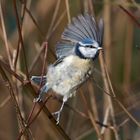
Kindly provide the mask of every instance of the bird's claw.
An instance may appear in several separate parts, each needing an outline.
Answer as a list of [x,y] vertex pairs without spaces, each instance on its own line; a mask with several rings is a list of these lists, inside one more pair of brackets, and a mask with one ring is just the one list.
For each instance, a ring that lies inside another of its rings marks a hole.
[[42,100],[39,96],[38,98],[34,98],[33,102],[36,103],[37,102],[41,102]]
[[60,110],[51,114],[54,116],[56,116],[56,125],[60,124],[59,123],[61,112]]

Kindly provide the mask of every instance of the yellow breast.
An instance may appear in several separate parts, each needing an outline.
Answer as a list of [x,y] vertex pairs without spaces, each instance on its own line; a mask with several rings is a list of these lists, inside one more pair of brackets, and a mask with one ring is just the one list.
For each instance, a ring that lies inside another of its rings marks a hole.
[[71,65],[78,69],[81,69],[83,71],[87,71],[88,69],[93,67],[93,64],[91,60],[87,59],[81,59],[80,57],[73,55],[70,56],[65,59],[66,64],[65,62],[65,64]]

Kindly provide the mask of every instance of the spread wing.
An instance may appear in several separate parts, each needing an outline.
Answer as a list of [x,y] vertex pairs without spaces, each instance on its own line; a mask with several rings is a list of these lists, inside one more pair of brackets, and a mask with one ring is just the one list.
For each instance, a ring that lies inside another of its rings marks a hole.
[[76,45],[76,43],[71,41],[61,40],[61,41],[57,43],[56,50],[56,54],[58,58],[62,58],[69,55],[74,53],[74,49]]
[[98,24],[98,26],[93,16],[90,15],[86,13],[87,14],[81,15],[80,15],[77,17],[72,19],[72,23],[69,24],[67,28],[66,28],[62,34],[61,39],[61,41],[57,43],[56,48],[56,54],[58,58],[64,57],[74,53],[74,49],[76,45],[76,43],[85,39],[88,38],[92,39],[98,42],[100,46],[101,44],[102,46],[103,29],[103,22],[101,19]]

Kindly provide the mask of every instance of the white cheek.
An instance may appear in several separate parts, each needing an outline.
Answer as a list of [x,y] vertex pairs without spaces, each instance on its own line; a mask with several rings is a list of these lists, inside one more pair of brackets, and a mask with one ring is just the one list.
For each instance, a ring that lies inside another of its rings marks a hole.
[[79,49],[82,54],[86,57],[90,57],[91,58],[95,56],[97,52],[97,49],[91,48],[80,47]]

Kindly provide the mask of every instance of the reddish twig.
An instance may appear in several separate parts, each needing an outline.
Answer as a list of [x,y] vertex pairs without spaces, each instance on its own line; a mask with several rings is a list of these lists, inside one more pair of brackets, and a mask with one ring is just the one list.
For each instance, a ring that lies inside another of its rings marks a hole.
[[[66,12],[65,10],[56,22],[54,26],[53,27],[50,32],[49,31],[46,37],[47,40],[49,40],[53,33],[61,22],[64,17],[66,13]],[[44,49],[42,46],[40,50],[39,51],[39,52],[33,62],[30,68],[29,67],[29,72],[30,74],[32,70],[40,56]],[[51,52],[55,59],[56,59],[56,56],[50,47],[49,50]],[[50,29],[49,28],[49,30],[50,30]]]
[[25,5],[25,9],[28,14],[31,18],[33,22],[39,31],[42,37],[45,38],[45,35],[40,28],[38,24],[29,10]]
[[88,104],[84,95],[82,91],[81,94],[81,95],[86,109],[90,120],[92,124],[95,129],[97,137],[102,140],[102,137],[100,133],[97,125],[95,124],[97,124],[95,120],[94,119],[92,112],[89,110],[88,105]]
[[45,76],[45,70],[46,64],[47,60],[46,62],[47,56],[48,46],[48,42],[44,42],[43,47],[45,47],[44,59],[42,60],[44,60],[43,63],[42,71],[41,76],[41,80],[39,89],[39,91],[42,85],[43,79],[44,74]]
[[[18,137],[17,140],[20,140],[22,136],[26,130],[26,129],[30,127],[30,126],[36,119],[39,115],[46,103],[51,96],[51,95],[48,97],[47,97],[43,104],[41,106],[39,110],[31,121],[29,120],[27,121],[29,121],[25,128],[25,129],[20,132]],[[36,104],[35,102],[32,110],[34,110],[34,109],[36,105]],[[32,112],[31,110],[31,115],[29,116],[32,116]],[[30,118],[29,117],[29,119],[30,119]]]
[[16,17],[16,19],[18,31],[19,36],[21,44],[23,51],[24,60],[26,72],[27,79],[29,80],[30,79],[29,76],[28,70],[26,57],[25,50],[25,49],[22,36],[21,27],[18,14],[17,7],[16,0],[13,0],[13,4]]
[[6,49],[6,51],[9,63],[11,68],[13,68],[12,65],[13,67],[11,57],[10,49],[8,45],[8,41],[6,32],[4,20],[2,7],[1,0],[0,3],[0,16],[2,29],[3,33],[4,41]]
[[[18,39],[18,42],[16,54],[14,62],[14,68],[16,71],[16,67],[19,54],[20,48],[20,36]],[[21,4],[24,4],[23,13],[21,17],[22,21],[21,22],[21,31],[22,33],[23,22],[25,15],[25,13],[26,1],[23,3]],[[21,1],[20,0],[20,2],[21,2]]]
[[136,18],[137,17],[133,17],[135,16],[123,7],[124,6],[119,5],[119,8],[123,10],[132,20],[140,29],[140,24]]
[[24,80],[23,77],[22,77],[12,70],[9,65],[4,62],[0,59],[0,65],[4,67],[7,71],[17,79],[23,84],[24,84]]
[[15,94],[13,90],[12,85],[9,79],[1,66],[0,64],[0,71],[2,76],[4,80],[8,82],[8,86],[10,93],[11,97],[13,100],[17,114],[17,116],[19,120],[22,130],[25,128],[25,122],[21,114],[21,113],[18,103],[16,99]]
[[[140,122],[139,122],[135,119],[131,113],[129,113],[129,112],[123,104],[118,100],[116,96],[114,96],[109,93],[102,87],[98,84],[97,83],[95,84],[100,90],[104,91],[105,94],[109,95],[112,99],[116,101],[121,108],[128,116],[139,128],[140,126]],[[95,82],[95,81],[93,78],[94,82]]]
[[[44,60],[42,69],[41,80],[39,88],[38,93],[39,94],[42,84],[43,80],[43,78],[45,70],[46,63],[47,53],[48,46],[47,42],[44,43],[45,51],[44,56]],[[36,102],[35,102],[28,117],[27,122],[27,126],[28,124],[29,123],[34,111],[36,106]]]
[[27,119],[26,124],[28,124],[29,123],[31,119],[36,106],[36,102],[34,102],[33,106],[29,115]]

